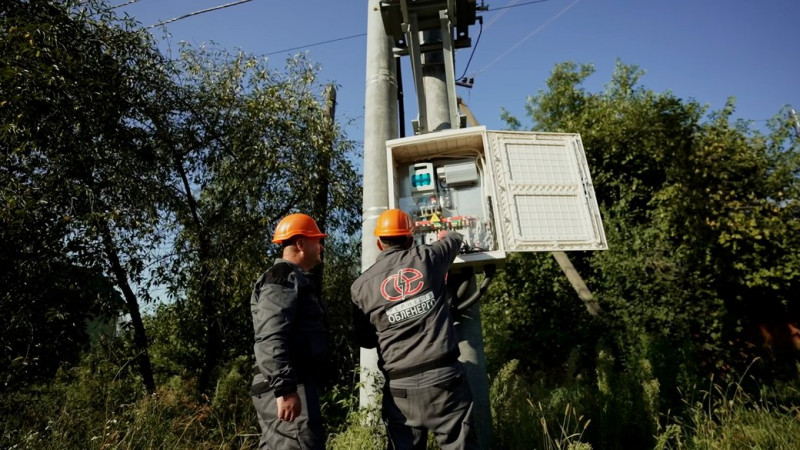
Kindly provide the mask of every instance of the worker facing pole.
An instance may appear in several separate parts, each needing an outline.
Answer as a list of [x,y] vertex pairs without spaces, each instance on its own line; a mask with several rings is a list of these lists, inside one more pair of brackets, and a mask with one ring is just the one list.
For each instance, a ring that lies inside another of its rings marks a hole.
[[[456,3],[461,15],[458,35],[468,39],[467,26],[475,22],[474,4],[468,1],[444,2],[440,5],[386,0],[370,0],[369,5],[367,43],[367,81],[365,105],[364,172],[364,190],[362,240],[362,272],[376,261],[378,250],[371,238],[377,218],[389,205],[386,141],[397,137],[397,111],[393,103],[397,93],[395,65],[390,62],[392,49],[410,57],[417,95],[419,116],[416,131],[421,134],[460,128],[460,118],[457,111],[453,70],[454,43],[451,30],[456,21],[455,7]],[[473,396],[473,423],[481,448],[489,449],[491,442],[491,417],[481,327],[476,278],[471,268],[450,272],[447,298],[452,305],[459,341],[460,358]],[[362,407],[377,404],[378,386],[374,383],[377,372],[377,355],[375,351],[361,348],[361,382],[360,403]],[[459,299],[471,299],[461,308],[456,304]],[[469,44],[462,41],[459,45]]]
[[[464,367],[473,397],[473,423],[481,448],[486,449],[490,448],[492,437],[492,428],[487,371],[483,344],[480,305],[477,301],[462,311],[454,311],[455,328],[459,338],[460,361]],[[449,96],[445,69],[444,52],[440,50],[423,53],[422,62],[423,83],[427,124],[420,124],[422,129],[432,132],[459,128],[459,123],[452,124],[449,104],[457,101]],[[460,286],[466,286],[466,290],[462,290],[461,299],[470,298],[477,294],[477,279],[471,268],[452,269],[448,281],[448,292],[450,303],[455,307],[457,302],[456,293]],[[430,43],[436,40],[442,41],[441,31],[423,32],[422,42]]]
[[[463,128],[455,91],[454,49],[471,46],[468,27],[476,22],[475,0],[448,0],[417,2],[410,0],[379,0],[384,29],[390,33],[395,55],[409,55],[418,105],[418,118],[412,122],[416,136],[367,145],[365,138],[365,167],[364,236],[373,227],[369,220],[389,204],[413,218],[412,241],[404,240],[404,245],[416,244],[415,251],[441,245],[441,233],[461,235],[462,241],[447,278],[447,308],[438,308],[452,316],[449,334],[453,357],[457,340],[460,364],[455,365],[468,381],[472,396],[472,422],[481,448],[491,448],[491,414],[480,315],[479,301],[508,252],[551,251],[568,274],[575,274],[563,252],[567,250],[603,250],[608,248],[580,137],[577,133],[548,133],[488,131],[472,119],[469,127]],[[425,275],[407,266],[383,278],[379,293],[388,302],[398,302],[373,316],[380,325],[410,320],[425,312],[430,299],[421,293],[423,284],[414,284]],[[377,167],[371,176],[366,161],[371,148],[386,146],[381,161],[386,170]],[[537,180],[554,178],[570,189],[570,195],[543,190]],[[584,283],[572,276],[573,284],[591,312],[597,307]],[[410,370],[426,369],[411,376],[427,373],[431,365],[455,361],[431,358]],[[379,188],[384,204],[370,203],[365,196],[377,194],[369,187]],[[371,244],[364,242],[364,268],[373,261]],[[410,375],[395,368],[390,383]],[[379,175],[386,185],[369,185],[365,177],[374,179]],[[415,441],[428,426],[419,426],[414,433]],[[580,240],[572,230],[578,229],[588,231]],[[407,386],[389,385],[398,389],[404,399]],[[427,387],[429,381],[414,383],[415,387]],[[574,167],[574,173],[565,173],[563,167]],[[476,272],[484,275],[478,287]],[[543,142],[549,148],[542,158]],[[365,339],[363,345],[374,344]]]

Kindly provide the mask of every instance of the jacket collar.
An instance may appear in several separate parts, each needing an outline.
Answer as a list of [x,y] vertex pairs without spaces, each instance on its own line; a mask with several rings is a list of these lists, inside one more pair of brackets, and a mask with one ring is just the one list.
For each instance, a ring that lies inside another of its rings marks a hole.
[[376,262],[386,257],[388,257],[388,255],[409,250],[398,247],[393,247],[393,248],[382,250],[376,258]]
[[298,265],[292,262],[279,257],[275,259],[275,264],[285,263],[290,265],[296,270],[301,271],[299,272],[304,272]]

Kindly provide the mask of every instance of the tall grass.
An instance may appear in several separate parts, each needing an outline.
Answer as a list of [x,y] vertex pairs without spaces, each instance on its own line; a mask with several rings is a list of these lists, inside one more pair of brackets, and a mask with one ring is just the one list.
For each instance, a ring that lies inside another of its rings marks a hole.
[[[797,381],[792,385],[762,386],[754,393],[748,392],[743,386],[744,375],[740,381],[723,386],[712,382],[708,389],[700,391],[697,400],[687,400],[687,410],[686,419],[682,424],[685,431],[685,448],[709,449],[800,449],[800,392],[797,388]],[[679,443],[669,448],[684,448],[683,444]],[[758,386],[757,380],[748,380]]]
[[242,374],[242,364],[235,362],[225,369],[211,400],[198,399],[193,382],[175,377],[162,384],[152,396],[145,395],[131,385],[141,386],[131,380],[105,376],[103,367],[82,367],[64,381],[55,381],[49,386],[35,388],[19,394],[20,398],[15,416],[8,414],[8,404],[4,398],[3,436],[0,440],[0,448],[67,449],[138,449],[169,448],[174,449],[253,448],[258,441],[259,431],[256,417],[247,389],[249,383]]
[[365,409],[361,410],[354,408],[348,415],[346,426],[336,433],[329,436],[327,443],[327,448],[331,450],[339,450],[382,449],[386,447],[386,437],[384,427],[380,420],[380,411],[376,409]]
[[[550,386],[521,370],[517,361],[508,362],[493,378],[490,393],[495,449],[577,450],[631,448],[644,449],[800,449],[800,378],[789,384],[762,386],[748,376],[723,385],[710,380],[708,388],[686,393],[682,411],[659,413],[654,397],[656,384],[644,360],[632,365],[639,373],[615,372],[611,360],[599,354],[596,378]],[[85,367],[51,385],[3,396],[0,448],[64,449],[69,448],[108,449],[243,449],[256,448],[260,432],[247,389],[249,374],[247,361],[235,361],[224,368],[212,398],[198,401],[193,383],[176,377],[163,383],[155,396],[144,396],[131,386],[131,380],[105,376],[103,365]],[[378,410],[364,411],[357,407],[357,389],[337,385],[322,402],[329,438],[329,450],[384,449],[386,438]],[[625,442],[624,429],[636,430],[651,425],[655,428],[646,443],[634,434]],[[660,416],[660,423],[651,424],[654,413]],[[428,448],[437,448],[431,439]]]
[[[742,378],[725,386],[711,382],[708,389],[691,394],[691,398],[684,400],[686,407],[675,414],[661,414],[658,409],[658,384],[645,360],[638,361],[630,371],[614,371],[612,361],[601,352],[598,356],[597,377],[594,385],[574,383],[549,388],[533,383],[520,373],[517,360],[509,362],[496,375],[490,390],[490,397],[494,428],[494,449],[623,449],[627,448],[646,449],[800,449],[800,393],[796,383],[772,387],[762,386],[755,392],[746,390]],[[757,381],[749,378],[747,386],[757,385]],[[653,430],[649,437],[640,434],[645,430]]]
[[513,359],[503,367],[494,378],[490,388],[490,405],[493,423],[493,447],[499,449],[526,449],[539,448],[548,450],[577,449],[592,449],[591,445],[583,441],[584,433],[590,423],[589,419],[578,413],[573,402],[579,398],[579,390],[555,389],[546,394],[539,400],[534,400],[539,389],[534,389],[530,382],[519,374],[519,362]]

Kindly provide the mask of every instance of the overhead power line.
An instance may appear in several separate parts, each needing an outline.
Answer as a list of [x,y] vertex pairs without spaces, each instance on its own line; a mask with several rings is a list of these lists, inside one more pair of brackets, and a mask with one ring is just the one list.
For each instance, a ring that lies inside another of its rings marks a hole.
[[330,43],[354,38],[366,36],[366,33],[357,34],[333,39],[306,45],[270,52],[265,55],[266,56],[301,49],[312,47],[316,46]]
[[115,9],[126,6],[130,4],[137,2],[141,0],[128,0],[127,2],[120,4],[114,6],[109,9]]
[[190,13],[151,25],[151,26],[147,28],[152,28],[170,23],[190,17],[197,15],[230,7],[245,3],[252,1],[253,0],[239,0],[237,1],[201,10]]
[[533,4],[544,3],[552,0],[534,0],[536,1],[531,1],[519,4],[509,5],[502,7],[491,8],[487,11],[490,12],[507,9]]
[[499,20],[503,15],[507,13],[509,9],[518,5],[514,5],[520,0],[511,0],[506,6],[497,8],[488,8],[486,12],[493,12],[497,10],[503,10],[502,12],[491,17],[491,18],[486,25],[486,29],[490,28],[492,24]]
[[[159,22],[147,28],[151,28],[175,22],[190,17],[234,6],[252,1],[253,0],[240,0],[233,2],[201,10],[179,16],[165,21]],[[327,40],[280,50],[270,52],[265,54],[266,56],[323,45],[327,44],[366,36],[366,32]],[[529,5],[547,2],[552,0],[536,0],[518,4],[511,4],[501,7],[491,9],[485,12],[491,12]],[[122,7],[141,0],[130,0],[126,2],[116,6],[114,8]],[[475,47],[470,57],[470,61],[474,55]],[[476,45],[479,41],[481,33],[479,33]],[[545,23],[540,29],[547,25]],[[468,63],[465,73],[469,66]],[[570,9],[571,5],[566,9]],[[482,30],[482,22],[481,24],[481,32]],[[494,22],[493,20],[489,25]]]
[[[512,46],[492,61],[477,72],[476,75],[477,75],[485,71],[490,67],[506,56],[531,37],[538,33],[578,3],[581,0],[575,0],[575,1],[562,10],[546,22]],[[521,4],[514,6],[523,6]]]
[[[328,40],[314,43],[266,53],[265,56],[312,47],[331,43],[356,38],[366,36],[366,32],[365,33],[357,34]],[[485,11],[490,13],[498,10],[530,5],[530,4],[543,3],[552,0],[537,0],[535,1],[531,1],[519,4],[513,4],[502,7],[495,8]]]

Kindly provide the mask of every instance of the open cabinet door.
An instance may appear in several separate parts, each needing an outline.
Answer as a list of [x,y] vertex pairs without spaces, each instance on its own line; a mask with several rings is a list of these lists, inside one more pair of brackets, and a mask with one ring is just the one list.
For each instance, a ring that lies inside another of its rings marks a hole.
[[502,230],[505,252],[537,251],[601,250],[608,248],[593,187],[581,140],[579,134],[559,133],[505,132],[488,131],[487,136],[488,145],[487,158],[495,185],[497,223]]

